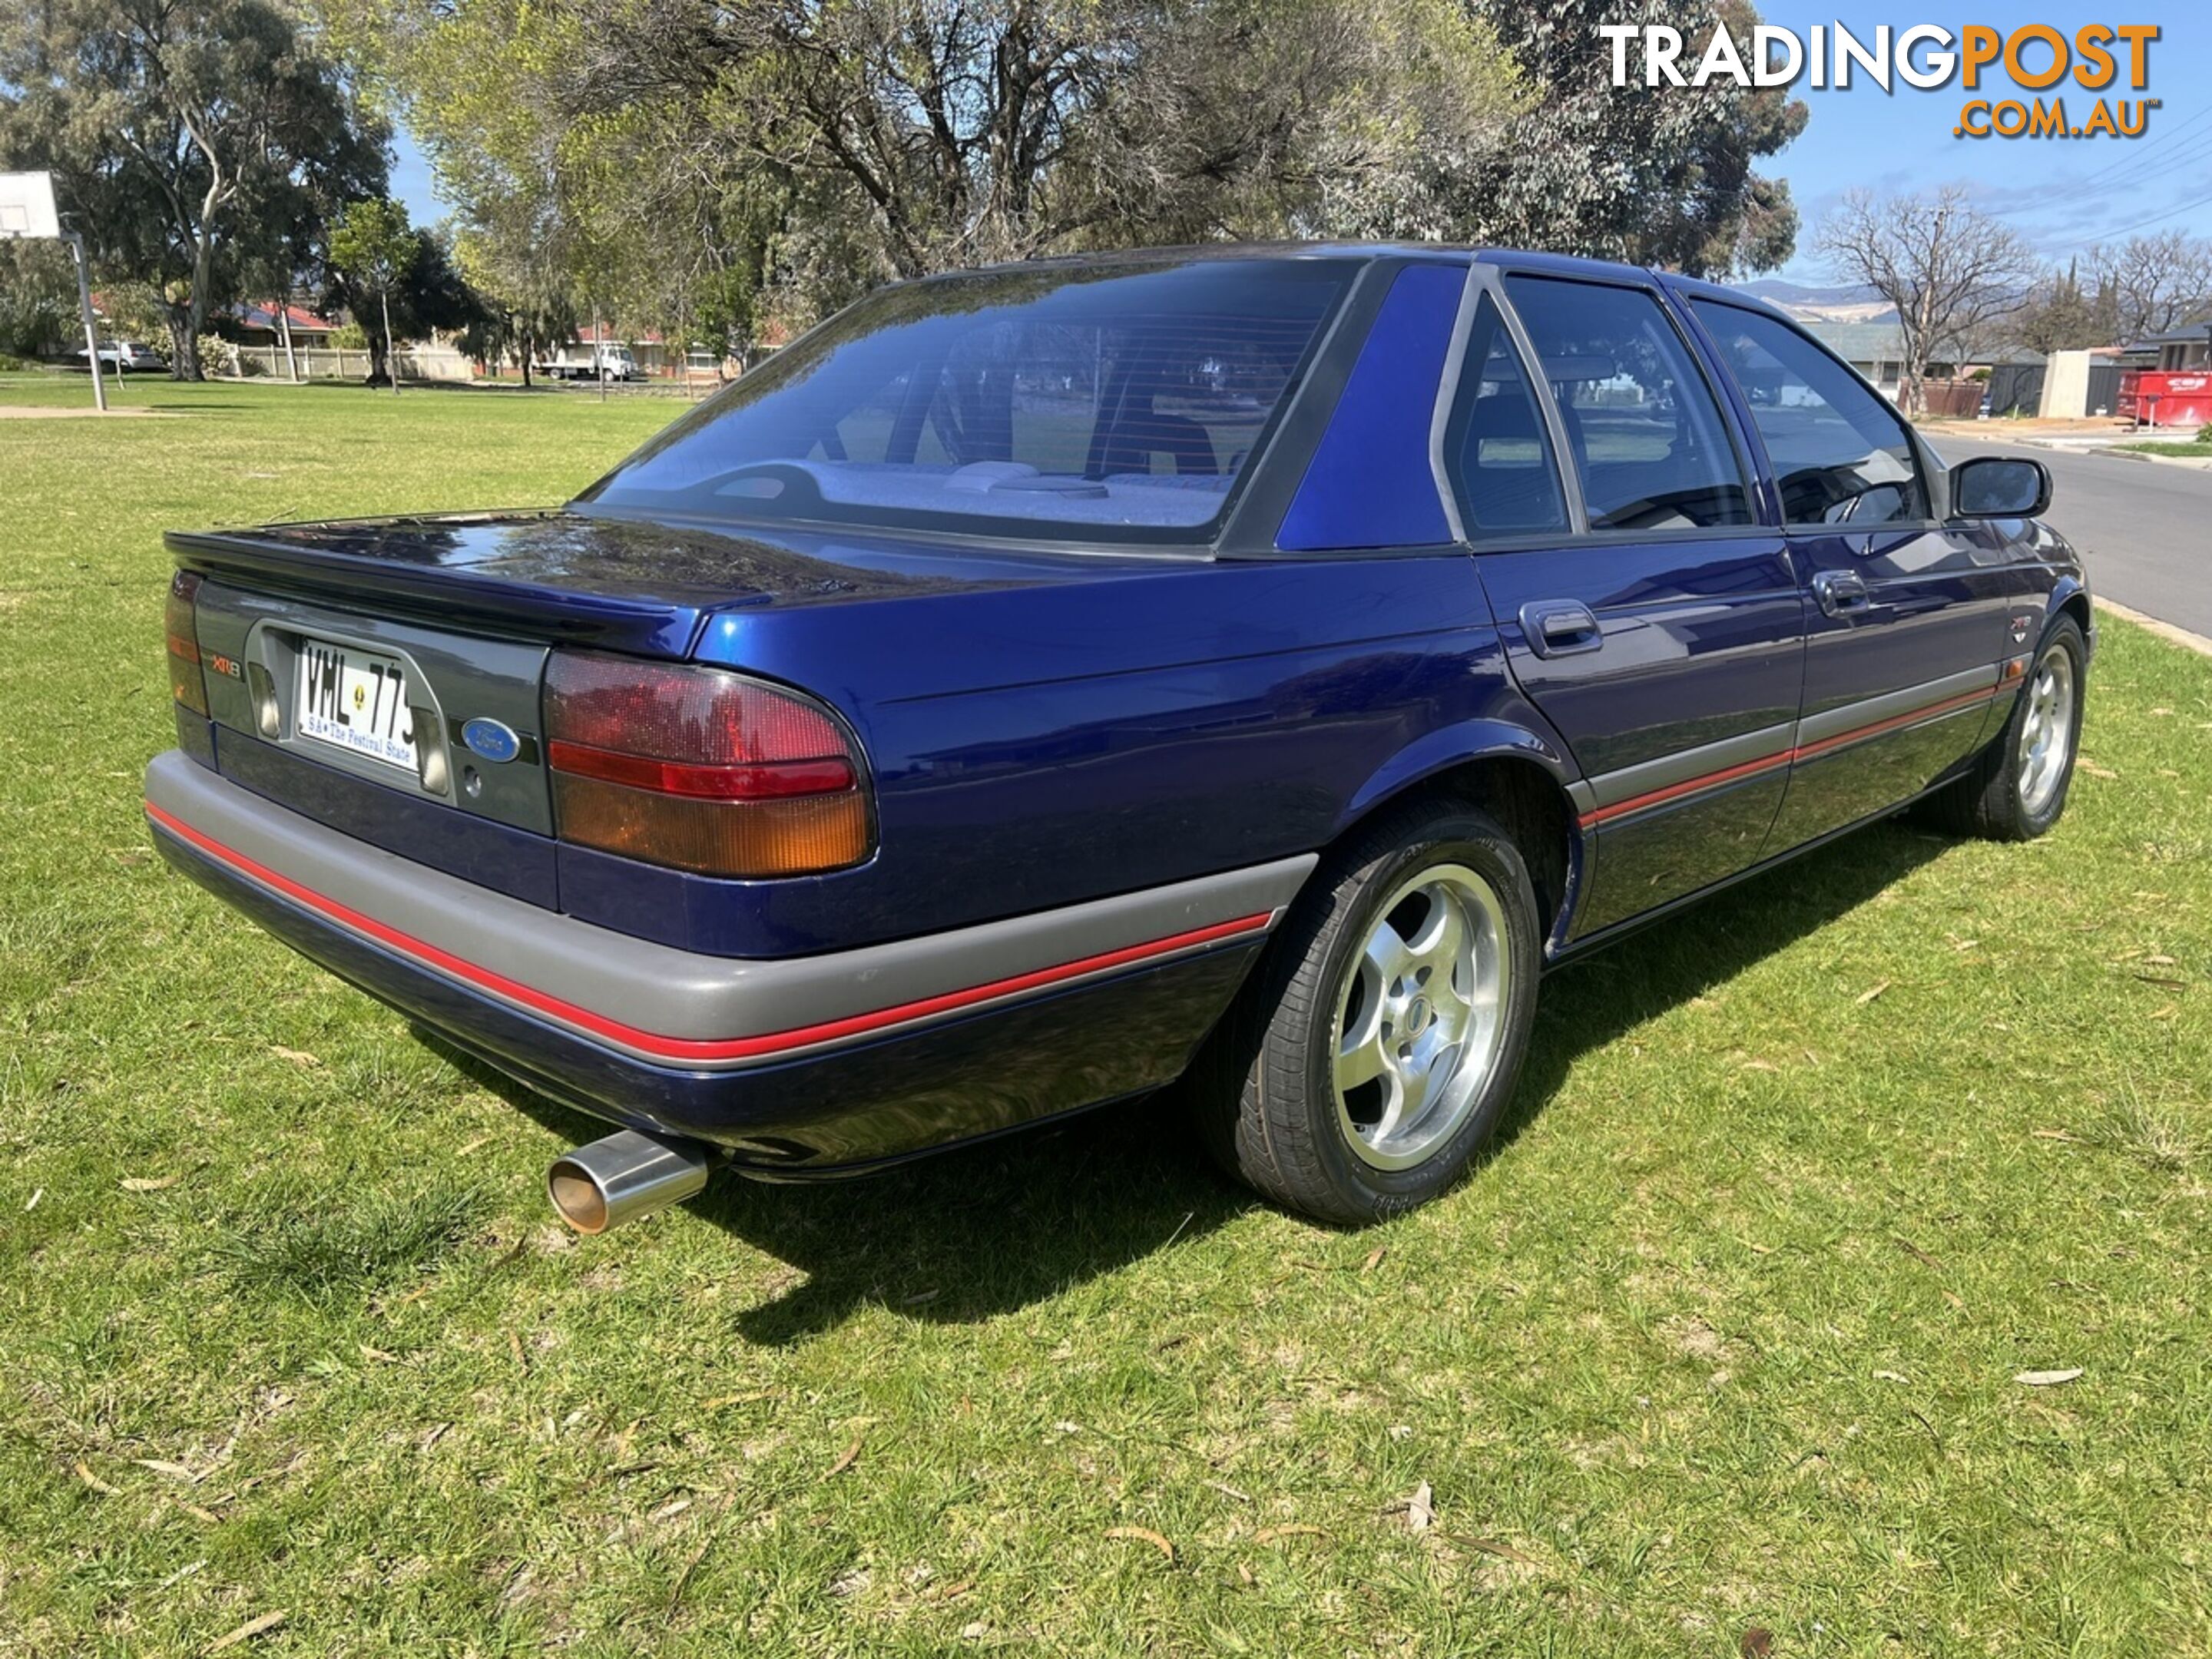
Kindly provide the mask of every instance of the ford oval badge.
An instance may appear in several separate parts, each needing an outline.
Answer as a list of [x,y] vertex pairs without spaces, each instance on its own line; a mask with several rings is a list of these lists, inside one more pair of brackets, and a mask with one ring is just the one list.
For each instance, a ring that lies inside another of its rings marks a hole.
[[502,763],[514,760],[520,751],[520,740],[517,733],[503,722],[487,717],[477,717],[467,720],[462,728],[461,737],[468,749],[486,761]]

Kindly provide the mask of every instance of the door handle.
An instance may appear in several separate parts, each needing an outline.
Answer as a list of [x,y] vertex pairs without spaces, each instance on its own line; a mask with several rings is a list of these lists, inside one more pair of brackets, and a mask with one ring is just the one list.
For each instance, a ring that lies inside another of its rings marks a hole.
[[1871,607],[1871,594],[1865,580],[1856,572],[1840,569],[1826,569],[1814,573],[1812,585],[1821,610],[1829,617],[1840,617],[1867,612]]
[[1522,606],[1517,617],[1531,649],[1540,658],[1550,658],[1595,651],[1603,647],[1603,631],[1590,608],[1577,600],[1534,600]]

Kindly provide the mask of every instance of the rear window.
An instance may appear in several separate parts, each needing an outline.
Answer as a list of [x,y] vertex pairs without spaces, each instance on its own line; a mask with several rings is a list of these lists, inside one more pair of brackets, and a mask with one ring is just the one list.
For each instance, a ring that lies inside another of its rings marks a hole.
[[786,519],[1005,531],[1036,526],[1073,539],[1198,539],[1213,526],[1298,379],[1352,271],[1350,261],[1229,261],[982,273],[888,289],[853,307],[682,420],[587,493],[586,501],[742,520]]

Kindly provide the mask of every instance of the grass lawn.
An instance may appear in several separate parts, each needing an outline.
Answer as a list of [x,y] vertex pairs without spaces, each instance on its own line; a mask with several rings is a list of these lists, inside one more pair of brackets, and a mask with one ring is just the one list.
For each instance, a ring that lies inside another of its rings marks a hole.
[[[172,739],[159,638],[164,526],[560,499],[678,411],[665,401],[130,382],[118,395],[173,419],[0,421],[0,1653],[197,1653],[261,1620],[233,1654],[792,1653],[1715,1654],[1893,1655],[2207,1654],[2212,1631],[2212,663],[2107,620],[2071,811],[2037,845],[1950,844],[1900,823],[1856,836],[1551,981],[1522,1096],[1495,1158],[1442,1203],[1362,1234],[1328,1233],[1257,1206],[1212,1174],[1163,1109],[1122,1110],[856,1186],[780,1189],[736,1182],[607,1241],[576,1243],[552,1224],[539,1188],[548,1158],[597,1128],[441,1059],[391,1014],[288,955],[149,854],[138,769]],[[0,378],[0,404],[82,398],[82,384]]]
[[2162,442],[2152,441],[2121,445],[2117,447],[2131,453],[2212,463],[2212,443],[2188,442]]

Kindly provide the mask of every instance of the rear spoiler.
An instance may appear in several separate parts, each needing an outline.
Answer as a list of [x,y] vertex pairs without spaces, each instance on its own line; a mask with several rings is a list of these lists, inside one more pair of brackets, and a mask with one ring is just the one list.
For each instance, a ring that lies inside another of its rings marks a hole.
[[[379,615],[402,617],[499,637],[584,645],[647,657],[681,659],[689,655],[710,611],[730,595],[666,598],[521,581],[483,570],[392,556],[366,556],[311,544],[305,532],[329,531],[332,526],[306,525],[234,531],[168,532],[163,540],[180,568],[256,591],[358,605]],[[404,534],[406,520],[383,520],[374,526]],[[550,520],[562,514],[529,514]]]

